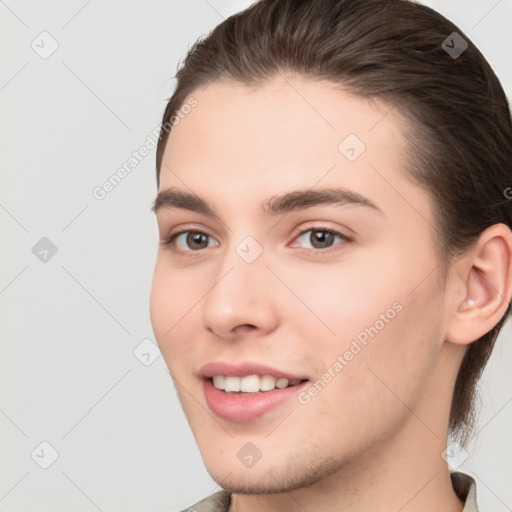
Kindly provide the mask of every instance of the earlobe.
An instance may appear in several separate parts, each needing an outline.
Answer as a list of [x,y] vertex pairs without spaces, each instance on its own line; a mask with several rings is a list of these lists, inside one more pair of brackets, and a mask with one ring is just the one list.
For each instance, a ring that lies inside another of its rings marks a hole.
[[454,303],[454,311],[449,319],[445,337],[446,341],[456,344],[466,345],[471,343],[487,333],[498,323],[505,313],[512,296],[512,232],[508,226],[502,223],[491,226],[482,232],[477,243],[468,255],[455,264],[459,267],[456,274],[463,280],[463,293],[458,295]]

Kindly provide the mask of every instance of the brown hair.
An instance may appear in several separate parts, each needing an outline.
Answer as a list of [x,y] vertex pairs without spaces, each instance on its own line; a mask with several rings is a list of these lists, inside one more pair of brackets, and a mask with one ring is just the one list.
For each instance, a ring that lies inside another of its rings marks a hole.
[[[379,98],[397,107],[397,111],[410,120],[409,148],[406,168],[411,179],[430,193],[435,208],[436,224],[434,232],[443,281],[447,275],[451,258],[464,253],[473,246],[481,232],[493,224],[503,223],[512,228],[512,204],[503,193],[512,182],[512,126],[508,102],[497,77],[481,53],[461,30],[434,10],[407,0],[261,0],[222,22],[207,36],[196,41],[176,73],[177,84],[164,112],[157,150],[157,185],[166,142],[172,128],[170,122],[193,91],[217,80],[233,80],[248,85],[257,85],[285,70],[316,80],[327,80],[356,95]],[[471,438],[476,420],[474,405],[478,381],[492,351],[496,338],[511,310],[510,302],[505,314],[495,327],[468,347],[456,380],[450,415],[450,434],[464,446]],[[464,49],[464,41],[469,46],[459,55],[449,52],[452,47]],[[452,39],[455,31],[463,39]]]

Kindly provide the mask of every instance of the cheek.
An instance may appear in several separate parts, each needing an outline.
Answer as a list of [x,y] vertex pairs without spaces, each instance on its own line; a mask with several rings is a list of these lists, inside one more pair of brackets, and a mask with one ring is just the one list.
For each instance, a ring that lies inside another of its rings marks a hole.
[[172,305],[166,292],[168,285],[165,273],[159,260],[157,259],[153,275],[150,296],[150,318],[154,333],[159,343],[163,338],[166,331],[173,324],[170,324],[168,314],[172,309]]
[[[392,305],[400,301],[400,289],[396,285],[400,271],[400,262],[387,262],[377,254],[373,254],[371,258],[365,254],[357,257],[350,255],[338,262],[328,263],[290,266],[279,271],[284,282],[293,284],[293,289],[302,301],[294,300],[290,302],[293,309],[288,310],[289,316],[294,314],[299,318],[305,318],[309,323],[309,329],[317,329],[323,345],[334,350],[341,349],[359,334],[364,338],[365,329],[376,323],[380,331],[384,325],[379,316],[388,314],[386,320],[394,318],[397,314]],[[298,340],[305,337],[299,335]]]
[[192,343],[185,343],[183,332],[194,313],[193,306],[197,300],[197,290],[192,286],[187,286],[186,279],[182,272],[168,268],[158,259],[155,266],[150,295],[150,319],[157,342],[164,358],[170,370],[174,373],[172,363],[175,357],[182,362],[187,352],[191,350]]
[[[330,330],[330,334],[325,328],[320,331],[325,354],[337,354],[349,348],[353,340],[357,339],[363,347],[370,344],[381,346],[386,350],[401,350],[406,342],[410,348],[424,335],[431,331],[440,312],[436,307],[438,300],[435,281],[437,274],[431,271],[436,268],[436,261],[426,248],[403,247],[398,253],[395,245],[389,244],[376,251],[359,251],[357,258],[350,255],[340,262],[299,269],[290,267],[281,269],[283,280],[291,283],[304,304],[293,301],[296,315],[300,309],[303,317],[305,304],[315,315],[308,315],[310,329],[319,327],[319,319]],[[394,359],[390,353],[385,359],[400,361],[400,353],[396,353]]]
[[[410,259],[396,255],[392,258],[377,258],[373,263],[361,261],[347,272],[341,268],[324,275],[320,272],[296,280],[298,294],[309,289],[308,304],[331,330],[331,335],[326,330],[316,346],[315,356],[321,363],[318,378],[328,382],[319,394],[318,407],[331,403],[343,414],[347,413],[346,421],[351,422],[350,415],[365,408],[381,411],[374,416],[376,420],[392,410],[406,412],[405,408],[397,396],[410,405],[416,401],[435,364],[440,332],[438,326],[440,318],[438,290],[435,285],[435,271],[425,280],[425,274],[436,266],[428,255]],[[313,330],[313,319],[308,329]]]

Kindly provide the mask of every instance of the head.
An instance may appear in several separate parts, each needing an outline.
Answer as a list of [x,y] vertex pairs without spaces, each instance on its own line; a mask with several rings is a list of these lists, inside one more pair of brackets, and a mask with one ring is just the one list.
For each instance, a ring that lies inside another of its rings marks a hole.
[[[507,195],[512,179],[512,125],[506,96],[488,63],[463,32],[432,9],[404,0],[263,0],[227,19],[192,47],[177,74],[177,85],[164,113],[157,151],[157,181],[160,193],[171,188],[194,196],[193,209],[165,208],[172,203],[183,206],[183,194],[156,200],[160,238],[187,231],[159,249],[151,294],[151,315],[154,331],[208,470],[225,488],[272,489],[267,471],[296,486],[311,482],[406,432],[441,436],[444,428],[463,445],[468,443],[474,426],[476,387],[499,332],[510,313],[512,205]],[[216,360],[265,363],[308,379],[300,395],[254,421],[225,421],[210,411],[203,392],[202,365]],[[256,448],[264,461],[245,478],[236,453]],[[451,55],[443,42],[455,31],[469,44],[460,56]],[[325,190],[346,188],[341,207]],[[209,216],[201,198],[218,214]]]

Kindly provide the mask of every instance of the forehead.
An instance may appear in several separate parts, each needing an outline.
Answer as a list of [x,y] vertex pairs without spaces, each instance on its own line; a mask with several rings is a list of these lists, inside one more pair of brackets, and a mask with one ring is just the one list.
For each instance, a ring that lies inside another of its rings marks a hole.
[[[298,76],[279,76],[261,84],[248,86],[234,81],[213,82],[205,88],[194,91],[184,102],[193,98],[197,105],[193,109],[183,110],[179,120],[170,133],[163,159],[168,164],[178,162],[191,168],[206,158],[210,164],[230,166],[238,159],[240,167],[247,169],[254,167],[283,166],[286,162],[303,166],[329,168],[341,156],[355,168],[358,164],[346,158],[372,149],[378,151],[385,149],[386,153],[399,159],[398,153],[404,149],[404,120],[386,104],[374,99],[370,100],[350,94],[332,82],[313,80]],[[343,154],[343,141],[355,143],[355,154]]]
[[255,86],[248,86],[230,81],[210,83],[206,88],[194,91],[189,97],[195,100],[196,106],[183,112],[179,122],[171,131],[164,153],[160,179],[160,191],[172,187],[190,191],[224,208],[227,213],[234,215],[253,202],[259,206],[264,200],[276,194],[284,194],[291,190],[321,187],[341,186],[368,197],[384,211],[394,212],[398,219],[406,214],[411,221],[411,204],[416,205],[416,220],[423,222],[430,217],[429,197],[407,178],[404,164],[407,151],[407,126],[401,115],[388,104],[375,99],[371,100],[350,94],[331,82],[312,80],[295,76],[283,76]]

